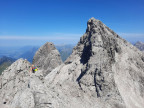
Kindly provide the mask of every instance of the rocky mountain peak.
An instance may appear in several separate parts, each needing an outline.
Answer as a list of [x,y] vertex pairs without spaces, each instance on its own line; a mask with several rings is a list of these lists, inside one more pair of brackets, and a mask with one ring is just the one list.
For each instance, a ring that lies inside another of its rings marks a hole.
[[[34,57],[33,63],[38,66],[40,66],[40,70],[32,74],[30,78],[26,77],[28,72],[28,67],[27,69],[25,64],[26,71],[22,66],[26,61],[20,60],[17,65],[17,62],[11,65],[17,67],[15,68],[11,67],[6,70],[6,74],[2,74],[1,79],[0,98],[0,102],[5,102],[13,108],[50,108],[48,107],[55,108],[114,108],[143,108],[144,106],[143,99],[144,101],[144,64],[143,53],[131,44],[121,38],[115,33],[100,21],[92,18],[88,21],[88,26],[86,32],[80,39],[69,58],[62,64],[59,53],[51,43],[47,43],[39,49],[36,53]],[[10,76],[15,76],[13,77],[7,77],[7,74]],[[42,72],[44,75],[37,74]],[[10,100],[11,101],[6,101],[2,99]],[[16,70],[20,70],[19,74]],[[16,72],[18,74],[12,74]],[[10,88],[12,90],[7,90]]]
[[98,28],[97,27],[102,25],[101,21],[96,19],[93,17],[92,18],[88,20],[87,25],[87,32],[88,32],[92,31],[94,28]]
[[[42,46],[40,47],[36,53],[36,54],[39,53],[44,54],[42,55],[46,57],[48,52],[49,54],[51,51],[56,49],[53,43],[49,42],[47,42]],[[32,61],[35,62],[35,60]]]
[[[83,62],[83,64],[87,63],[91,56],[96,54],[97,52],[96,48],[97,49],[103,49],[105,51],[109,52],[109,56],[111,56],[113,62],[114,60],[114,58],[115,52],[120,53],[121,51],[120,45],[118,43],[119,38],[120,40],[124,42],[122,43],[127,43],[124,39],[120,38],[114,31],[109,28],[99,20],[96,19],[92,17],[92,18],[88,20],[87,24],[87,28],[85,34],[81,37],[79,42],[76,47],[75,47],[73,52],[75,52],[73,56],[77,53],[77,55],[78,53],[80,57],[81,55],[81,62]],[[65,63],[71,62],[71,60],[69,57]]]
[[42,47],[39,48],[35,55],[33,59],[33,64],[40,68],[40,69],[44,70],[43,73],[45,75],[47,75],[52,70],[61,64],[62,64],[62,60],[61,59],[60,54],[56,48],[55,47],[53,43],[49,42],[45,43]]
[[[140,65],[144,63],[142,57],[143,59],[143,54],[131,44],[126,41],[119,36],[112,30],[100,21],[95,19],[96,18],[92,18],[88,21],[87,25],[87,29],[85,33],[80,39],[80,40],[77,45],[74,49],[72,55],[67,59],[65,63],[66,65],[70,65],[68,69],[68,73],[70,73],[78,83],[79,87],[85,92],[90,93],[93,98],[92,90],[94,93],[95,91],[95,96],[99,98],[100,96],[102,100],[107,98],[109,100],[108,104],[111,100],[116,106],[112,106],[115,108],[117,106],[118,107],[123,108],[124,106],[129,108],[131,107],[135,108],[135,105],[130,105],[129,101],[128,103],[129,98],[127,97],[122,93],[124,89],[128,89],[126,85],[127,85],[127,83],[123,83],[123,81],[128,81],[128,76],[134,77],[135,76],[131,76],[134,71],[134,73],[135,75],[139,77],[138,79],[135,77],[137,80],[135,83],[140,86],[142,84],[137,81],[141,79],[141,75],[136,72],[141,71],[142,76],[144,77],[143,71],[141,70],[144,70],[144,66]],[[129,85],[130,84],[133,90],[137,88],[131,85],[133,85],[130,81]],[[130,75],[124,77],[126,70],[129,74]],[[139,68],[135,63],[136,61],[139,62]],[[143,101],[140,102],[136,101],[140,104],[141,108],[144,105],[140,103]],[[63,70],[66,66],[64,66],[59,69]],[[135,68],[133,66],[134,64],[137,68],[135,72]],[[133,97],[137,97],[136,93],[135,95],[134,93]],[[121,78],[125,80],[122,81],[120,81]],[[128,66],[130,70],[127,70]],[[138,97],[141,98],[142,95]],[[126,105],[123,104],[126,102]],[[143,89],[144,87],[141,86]],[[115,99],[113,100],[110,99]]]
[[87,25],[86,33],[87,32],[91,32],[91,34],[95,34],[96,33],[101,34],[99,33],[109,34],[113,34],[114,35],[115,34],[116,35],[114,32],[103,23],[99,20],[98,20],[93,17],[92,18],[88,20]]

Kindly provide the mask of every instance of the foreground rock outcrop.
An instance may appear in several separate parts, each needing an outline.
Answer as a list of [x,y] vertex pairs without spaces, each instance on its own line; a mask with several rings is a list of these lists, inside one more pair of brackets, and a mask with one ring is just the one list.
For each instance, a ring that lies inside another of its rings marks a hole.
[[44,76],[45,76],[53,70],[53,69],[62,64],[62,61],[60,55],[58,51],[55,47],[53,43],[48,42],[46,43],[41,47],[39,49],[36,53],[33,60],[33,64],[37,66],[41,69],[43,69],[43,72]]
[[0,104],[4,104],[8,105],[12,103],[13,100],[15,95],[19,92],[23,90],[28,88],[29,77],[30,63],[26,60],[20,59],[15,62],[9,67],[4,71],[0,77],[0,102],[1,102]]
[[15,62],[8,68],[4,71],[0,77],[1,86],[0,87],[0,108],[42,108],[38,105],[41,105],[46,104],[44,100],[43,102],[43,98],[48,101],[46,98],[47,98],[47,95],[44,93],[48,92],[48,90],[44,85],[44,80],[43,82],[44,77],[41,71],[40,70],[35,73],[30,72],[30,66],[31,66],[29,62],[28,61],[23,59],[20,59]]
[[[85,34],[81,38],[79,42],[68,59],[62,64],[55,68],[50,72],[46,72],[47,76],[43,75],[43,71],[47,70],[42,67],[42,66],[47,64],[49,62],[42,62],[35,65],[37,65],[40,63],[42,68],[42,69],[33,74],[28,75],[28,71],[29,63],[26,61],[21,59],[10,66],[2,75],[0,80],[1,84],[0,93],[0,104],[7,105],[11,108],[143,108],[144,106],[144,54],[139,50],[131,44],[126,41],[120,37],[109,28],[100,21],[92,18],[87,22],[87,29]],[[42,58],[43,58],[47,51],[42,50]],[[40,60],[41,56],[38,56],[39,59],[34,58],[35,62]],[[14,76],[11,78],[6,76],[8,75]],[[18,68],[24,66],[26,67],[21,69]],[[8,91],[9,87],[12,90]],[[36,55],[40,55],[37,52]],[[17,70],[20,70],[19,74]]]

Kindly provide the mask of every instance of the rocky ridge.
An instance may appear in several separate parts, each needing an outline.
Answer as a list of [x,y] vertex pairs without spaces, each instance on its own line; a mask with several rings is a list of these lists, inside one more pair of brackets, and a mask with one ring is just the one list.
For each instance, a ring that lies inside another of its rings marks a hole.
[[[30,63],[22,59],[19,60],[12,64],[0,77],[1,86],[0,91],[0,101],[3,106],[8,105],[9,108],[75,108],[126,108],[143,108],[144,106],[143,99],[144,101],[144,54],[131,44],[126,41],[120,37],[109,28],[100,21],[95,19],[96,18],[91,18],[87,24],[87,28],[86,32],[82,37],[70,56],[65,62],[66,63],[57,66],[50,71],[43,73],[43,71],[48,70],[41,66],[40,70],[33,74],[28,75],[28,71]],[[37,52],[36,55],[39,57],[34,57],[34,64],[37,61],[41,61],[36,64],[47,65],[47,63],[51,62],[50,59],[46,60],[41,60],[41,57],[44,58],[44,56],[50,52],[42,50],[41,56]],[[49,48],[53,50],[53,47]],[[53,59],[55,58],[53,55]],[[11,88],[11,90],[8,89]]]

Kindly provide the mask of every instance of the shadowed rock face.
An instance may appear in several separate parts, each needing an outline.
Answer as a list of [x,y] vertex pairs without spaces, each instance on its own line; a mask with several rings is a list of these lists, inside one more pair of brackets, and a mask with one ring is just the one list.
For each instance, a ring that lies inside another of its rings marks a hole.
[[[143,99],[144,101],[144,56],[142,52],[132,45],[120,37],[100,21],[95,19],[96,18],[91,18],[87,24],[87,29],[85,34],[81,38],[77,45],[73,50],[73,52],[70,56],[65,62],[65,63],[60,65],[51,71],[51,72],[42,66],[47,64],[49,60],[44,60],[55,48],[52,47],[49,49],[47,44],[41,47],[37,53],[34,59],[34,64],[37,61],[41,61],[35,65],[41,64],[41,69],[34,74],[29,77],[29,80],[24,78],[26,77],[25,70],[21,69],[20,73],[23,75],[23,80],[25,81],[21,81],[22,88],[17,85],[20,83],[16,83],[10,82],[10,77],[7,77],[7,74],[4,72],[1,77],[0,99],[3,103],[6,101],[2,99],[8,99],[7,104],[8,105],[14,108],[18,107],[21,108],[77,108],[143,108],[144,106]],[[17,65],[13,70],[9,70],[13,67],[8,68],[9,75],[13,75],[13,72],[17,69]],[[14,88],[18,91],[14,93],[12,89],[7,95],[8,87]],[[46,77],[41,73],[49,73]],[[20,76],[19,72],[16,76],[14,73],[14,75],[16,77]],[[12,80],[15,82],[17,78],[15,78]],[[48,50],[42,50],[46,48]],[[21,67],[20,64],[18,67]]]
[[53,43],[48,42],[46,43],[41,47],[39,49],[36,53],[33,59],[33,64],[39,67],[39,68],[44,70],[43,72],[44,76],[51,72],[52,70],[61,64],[62,64],[62,61],[60,55],[58,51],[55,47]]

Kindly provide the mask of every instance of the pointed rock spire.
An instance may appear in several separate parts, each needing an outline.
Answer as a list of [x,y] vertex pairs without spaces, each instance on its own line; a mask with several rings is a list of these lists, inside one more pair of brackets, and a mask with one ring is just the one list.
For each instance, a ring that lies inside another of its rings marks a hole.
[[41,69],[43,70],[43,72],[44,76],[48,74],[50,71],[51,73],[51,70],[55,68],[61,64],[62,64],[62,60],[61,59],[60,54],[56,48],[55,47],[53,43],[49,42],[46,43],[41,47],[39,49],[36,53],[33,59],[33,64],[37,66]]

